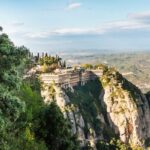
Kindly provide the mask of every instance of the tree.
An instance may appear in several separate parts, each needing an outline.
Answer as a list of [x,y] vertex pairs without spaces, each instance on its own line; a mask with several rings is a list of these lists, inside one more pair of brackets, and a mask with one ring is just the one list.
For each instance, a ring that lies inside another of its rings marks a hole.
[[63,66],[65,69],[66,67],[66,61],[64,61]]
[[37,55],[38,61],[40,57],[40,54],[38,52]]
[[3,29],[0,25],[0,31],[3,31]]
[[6,34],[1,34],[0,37],[0,113],[0,141],[0,149],[7,149],[11,146],[11,142],[15,137],[15,136],[19,131],[21,127],[21,122],[18,122],[19,117],[25,112],[25,102],[21,101],[17,95],[15,94],[17,90],[19,90],[20,84],[21,86],[20,69],[23,64],[24,66],[25,59],[27,59],[27,55],[28,51],[25,47],[15,47],[14,45]]
[[[10,149],[21,150],[19,149],[30,150],[28,149],[37,150],[48,150],[46,149],[58,150],[63,148],[67,150],[79,149],[75,146],[76,144],[76,137],[71,136],[71,132],[69,124],[67,120],[63,116],[58,106],[54,102],[47,106],[46,107],[44,103],[40,93],[40,83],[34,78],[22,80],[22,75],[27,62],[30,59],[29,54],[30,54],[27,48],[23,46],[19,47],[16,47],[6,34],[1,34],[0,37],[0,148],[5,150]],[[47,60],[51,63],[52,62],[57,60],[49,56]],[[52,93],[54,92],[52,88]]]
[[40,56],[39,63],[39,64],[44,66],[45,64],[47,67],[47,71],[50,72],[56,69],[57,68],[61,67],[65,67],[66,66],[66,62],[64,61],[63,63],[62,60],[57,54],[55,57],[51,56],[46,53],[46,55],[41,57]]
[[49,54],[45,53],[45,57],[48,57],[48,55]]
[[[66,119],[65,120],[61,111],[54,101],[48,106],[46,107],[45,108],[37,117],[37,119],[34,124],[36,125],[35,133],[38,138],[44,140],[49,150],[63,150],[61,149],[70,150],[77,150],[78,148],[78,144],[74,142],[76,141],[74,137],[72,135],[71,137],[71,132],[68,121]],[[40,119],[40,120],[38,119],[39,117]]]
[[83,64],[82,67],[86,69],[92,69],[93,67],[93,65],[91,64]]

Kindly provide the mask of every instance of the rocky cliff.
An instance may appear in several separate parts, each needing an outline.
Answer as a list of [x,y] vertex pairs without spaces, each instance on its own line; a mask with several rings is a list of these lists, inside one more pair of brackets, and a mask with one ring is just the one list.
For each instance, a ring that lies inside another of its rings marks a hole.
[[65,117],[70,121],[72,128],[72,134],[76,134],[82,146],[88,145],[96,149],[96,143],[101,140],[109,142],[113,138],[120,139],[123,143],[130,144],[131,147],[138,146],[144,147],[144,142],[148,143],[148,140],[150,136],[150,114],[149,99],[149,95],[145,96],[138,88],[128,81],[119,73],[115,69],[111,68],[105,67],[103,76],[93,81],[89,81],[88,83],[83,86],[74,87],[74,88],[63,89],[55,85],[55,83],[48,85],[43,85],[42,91],[42,95],[47,103],[54,99],[55,99],[58,105],[61,109]]
[[132,145],[144,145],[144,141],[150,137],[150,109],[148,101],[149,101],[144,94],[142,94],[140,90],[135,86],[124,78],[123,79],[122,75],[117,72],[113,69],[109,69],[103,76],[101,79],[104,88],[102,98],[101,96],[101,101],[107,112],[107,117],[109,121],[110,126],[114,129],[116,134],[118,134],[122,142],[129,143]]

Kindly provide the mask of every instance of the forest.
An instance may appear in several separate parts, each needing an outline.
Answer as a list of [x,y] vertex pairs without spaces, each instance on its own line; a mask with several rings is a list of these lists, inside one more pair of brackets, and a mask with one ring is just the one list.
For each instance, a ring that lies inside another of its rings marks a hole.
[[0,149],[5,150],[21,150],[19,149],[28,150],[56,150],[65,148],[67,150],[78,150],[78,144],[76,140],[76,137],[71,135],[71,131],[69,122],[64,118],[59,108],[54,101],[48,105],[45,105],[42,98],[40,94],[40,84],[38,79],[34,76],[29,78],[23,79],[23,74],[24,76],[26,70],[32,66],[32,56],[30,52],[27,48],[23,46],[19,47],[15,46],[13,42],[9,39],[8,35],[3,33],[4,34],[0,34]]

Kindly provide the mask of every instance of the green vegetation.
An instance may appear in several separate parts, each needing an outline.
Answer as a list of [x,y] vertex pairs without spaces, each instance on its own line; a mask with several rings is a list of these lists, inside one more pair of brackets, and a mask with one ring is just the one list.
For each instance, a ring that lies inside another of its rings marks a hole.
[[[90,133],[90,128],[94,129],[94,130],[97,135],[97,138],[99,135],[103,135],[103,138],[106,140],[100,141],[102,140],[97,141],[97,142],[96,146],[98,150],[117,150],[115,149],[122,150],[128,150],[132,149],[129,146],[129,145],[122,143],[119,139],[118,135],[115,134],[113,130],[108,126],[110,125],[103,124],[99,118],[98,119],[98,115],[103,114],[104,118],[106,123],[108,123],[106,111],[100,103],[99,95],[103,89],[103,88],[99,79],[98,79],[94,81],[90,81],[84,86],[80,87],[76,87],[74,90],[74,92],[72,92],[69,90],[66,91],[66,92],[69,97],[69,98],[74,105],[79,107],[80,112],[82,115],[85,123],[84,132],[85,130],[85,134],[87,137]],[[86,149],[93,149],[87,145],[88,146],[84,148]],[[91,128],[88,127],[89,123],[91,127]]]
[[[54,101],[51,104],[44,109],[38,114],[37,119],[38,120],[34,121],[34,124],[36,124],[35,130],[35,134],[37,138],[41,141],[42,140],[44,140],[49,150],[59,150],[63,148],[64,148],[67,150],[77,150],[79,149],[78,144],[77,140],[76,142],[76,137],[71,136],[71,130],[69,130],[67,129],[71,127],[70,126],[67,120],[65,120],[62,113],[59,108]],[[39,119],[40,118],[42,119]]]
[[36,63],[42,66],[42,72],[51,72],[58,68],[64,68],[66,67],[66,63],[67,62],[63,61],[62,60],[58,55],[54,56],[56,57],[48,55],[47,52],[45,55],[44,52],[40,58],[39,54],[35,57],[36,59]]
[[[102,84],[104,88],[107,86],[112,87],[113,91],[112,89],[111,95],[110,95],[112,99],[117,98],[119,98],[124,99],[125,97],[123,93],[123,92],[127,92],[132,100],[135,102],[136,100],[136,98],[141,97],[142,94],[141,93],[140,89],[134,85],[129,81],[122,76],[115,68],[108,68],[107,71],[105,71],[103,75],[100,80],[101,80]],[[114,89],[113,87],[115,87],[115,91]],[[137,104],[136,102],[135,104]]]
[[[22,149],[27,150],[59,150],[63,149],[68,150],[79,150],[79,144],[75,135],[71,135],[71,127],[69,121],[65,119],[60,109],[55,102],[55,89],[51,85],[48,90],[50,95],[54,101],[47,105],[45,105],[41,96],[40,91],[42,87],[37,77],[33,76],[27,78],[23,80],[23,76],[26,70],[27,70],[33,65],[31,59],[33,58],[28,49],[23,46],[21,47],[16,47],[10,40],[6,34],[1,34],[0,37],[0,149],[5,150],[18,150]],[[102,85],[100,80],[89,81],[85,86],[76,87],[73,92],[65,90],[71,101],[70,108],[73,109],[78,105],[79,110],[83,117],[85,124],[84,130],[86,137],[94,133],[93,128],[97,136],[103,135],[103,136],[106,141],[97,141],[97,149],[112,149],[110,150],[117,149],[126,150],[130,149],[129,147],[118,140],[111,139],[117,136],[110,127],[106,125],[108,123],[106,109],[101,106],[99,96],[105,86],[110,85],[108,86],[116,85],[116,91],[111,94],[112,99],[119,96],[123,99],[124,98],[120,86],[126,91],[135,99],[138,95],[133,91],[138,91],[138,88],[134,86],[120,75],[114,68],[109,68],[101,64],[93,66],[86,64],[85,68],[95,69],[98,68],[103,68],[104,72],[104,76],[102,78]],[[65,62],[62,63],[61,59],[58,56],[54,57],[49,56],[46,54],[41,57],[37,57],[36,61],[41,65],[43,65],[45,72],[61,67],[65,67]],[[101,121],[100,115],[103,114],[106,124]],[[145,144],[149,147],[149,139],[147,139]],[[125,110],[121,109],[122,113]]]
[[[106,117],[106,113],[103,107],[100,105],[99,94],[102,90],[102,86],[99,80],[93,80],[95,81],[90,81],[84,86],[77,87],[74,92],[72,92],[69,90],[66,91],[66,92],[69,97],[69,98],[74,105],[79,107],[81,113],[83,117],[85,124],[85,129],[84,127],[85,135],[89,135],[90,130],[88,126],[89,123],[96,132],[97,136],[101,135],[104,127],[104,124],[98,118],[98,117],[102,112]],[[112,133],[114,132],[110,129],[112,132]]]
[[78,144],[76,141],[76,137],[73,137],[71,134],[70,126],[67,120],[64,119],[63,115],[58,107],[54,101],[50,105],[45,105],[42,98],[40,94],[40,84],[37,78],[32,76],[22,81],[22,77],[24,73],[24,69],[28,69],[29,66],[32,66],[31,61],[31,55],[27,48],[23,47],[16,47],[10,40],[6,34],[1,34],[0,37],[0,149],[5,150],[22,150],[20,149],[29,150],[58,150],[63,148],[69,150],[78,149]]
[[145,141],[145,146],[148,148],[150,148],[150,138],[147,138]]
[[93,65],[91,64],[82,64],[82,67],[86,69],[93,69]]
[[4,30],[3,29],[0,25],[0,31]]
[[123,143],[119,140],[117,140],[113,138],[108,144],[108,142],[100,141],[97,142],[97,146],[96,144],[98,150],[131,150],[130,146],[128,146],[128,145]]
[[15,47],[13,43],[11,42],[6,34],[2,34],[1,36],[0,34],[0,138],[0,149],[11,149],[12,143],[13,143],[15,139],[15,135],[17,135],[21,129],[21,123],[19,120],[21,116],[25,111],[25,102],[21,101],[16,95],[16,91],[18,91],[21,84],[20,74],[21,72],[20,67],[21,69],[24,64],[24,63],[28,58],[28,50],[23,47],[17,48],[19,47]]
[[102,64],[98,64],[94,65],[90,64],[82,64],[81,66],[85,69],[103,69],[105,71],[109,70],[108,69],[108,67],[106,65]]

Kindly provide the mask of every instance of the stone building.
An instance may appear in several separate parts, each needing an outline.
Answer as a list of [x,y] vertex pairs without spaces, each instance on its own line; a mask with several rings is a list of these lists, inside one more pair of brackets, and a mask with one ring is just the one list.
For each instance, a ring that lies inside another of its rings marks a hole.
[[67,69],[63,69],[63,70],[58,71],[54,73],[42,73],[40,76],[41,80],[46,84],[50,84],[54,82],[57,85],[64,88],[72,87],[80,85],[84,85],[85,84],[90,80],[94,80],[99,77],[103,74],[103,70],[68,70],[67,72]]

